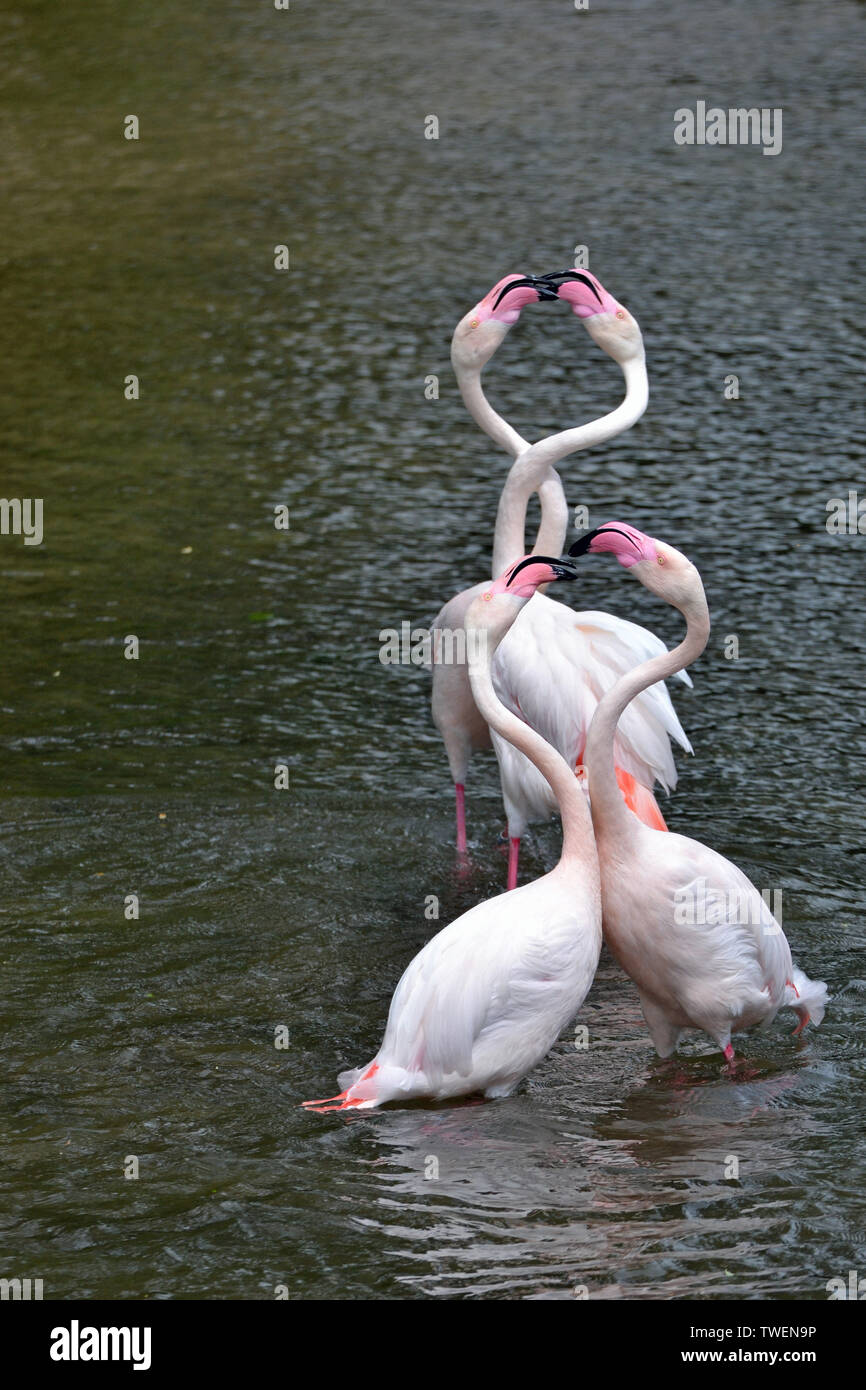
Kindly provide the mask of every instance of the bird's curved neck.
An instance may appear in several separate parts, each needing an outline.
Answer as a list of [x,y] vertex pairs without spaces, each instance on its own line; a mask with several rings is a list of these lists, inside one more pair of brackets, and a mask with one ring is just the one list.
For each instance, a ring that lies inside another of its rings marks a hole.
[[637,820],[626,806],[616,779],[614,755],[614,739],[619,719],[630,702],[642,691],[682,670],[698,658],[706,646],[710,629],[710,620],[705,598],[682,610],[687,623],[686,635],[681,643],[671,651],[662,653],[623,675],[603,697],[594,714],[587,737],[584,760],[588,776],[593,823],[597,833],[613,831],[626,834],[634,830]]
[[528,442],[491,407],[482,389],[480,369],[475,368],[471,369],[456,369],[458,385],[465,404],[470,414],[483,431],[515,458],[530,447]]
[[[491,671],[495,645],[489,641],[479,644],[471,641],[467,644],[470,682],[477,707],[488,724],[529,759],[547,780],[555,795],[560,809],[563,831],[563,843],[560,863],[579,862],[595,855],[592,824],[586,797],[573,771],[564,759],[544,738],[505,707],[495,693]],[[516,608],[515,618],[521,609]]]
[[647,409],[649,389],[645,358],[642,350],[638,356],[621,364],[626,390],[623,400],[616,409],[583,425],[550,435],[533,446],[531,452],[539,469],[555,466],[561,459],[574,452],[604,443],[632,426]]
[[539,479],[534,467],[527,471],[522,465],[522,455],[511,467],[499,500],[494,535],[492,566],[492,577],[496,578],[526,554],[525,533],[528,502],[533,492],[538,492],[542,518],[531,553],[542,555],[560,555],[564,546],[568,525],[568,506],[560,477],[554,468],[546,468]]
[[495,578],[525,554],[525,524],[528,502],[533,492],[538,491],[542,507],[542,523],[534,549],[536,554],[559,554],[564,544],[568,525],[568,508],[561,482],[553,466],[567,455],[605,442],[632,426],[645,411],[648,400],[648,381],[644,355],[626,362],[622,367],[626,390],[625,398],[614,411],[578,427],[551,435],[524,450],[513,464],[500,497],[494,540],[492,573]]

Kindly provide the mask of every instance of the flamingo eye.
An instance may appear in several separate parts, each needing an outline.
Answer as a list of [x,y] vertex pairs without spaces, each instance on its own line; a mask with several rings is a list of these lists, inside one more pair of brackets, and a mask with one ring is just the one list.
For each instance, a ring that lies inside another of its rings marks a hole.
[[616,317],[619,319],[625,319],[626,315],[625,311],[622,309],[616,310]]
[[664,557],[662,555],[658,555],[657,560],[658,564],[660,565],[664,565],[665,561]]
[[474,319],[470,320],[469,326],[472,330],[479,326],[479,320],[476,318],[472,318]]

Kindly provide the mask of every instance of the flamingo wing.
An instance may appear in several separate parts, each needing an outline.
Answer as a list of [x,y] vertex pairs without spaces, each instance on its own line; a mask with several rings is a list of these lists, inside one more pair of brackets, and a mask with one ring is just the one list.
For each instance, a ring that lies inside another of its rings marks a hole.
[[435,1092],[447,1077],[478,1078],[479,1086],[499,1070],[506,1073],[514,1066],[518,1077],[543,1055],[583,998],[578,982],[588,989],[597,961],[601,935],[591,921],[593,904],[576,902],[572,891],[557,886],[549,876],[480,904],[438,933],[409,964],[394,993],[385,1034],[377,1059],[385,1073],[393,1067],[424,1075],[426,1093]]
[[[666,650],[660,639],[638,625],[602,612],[575,612],[564,605],[537,594],[525,607],[495,654],[492,671],[496,692],[506,707],[530,724],[574,766],[581,762],[589,726],[600,699],[621,675],[644,660]],[[656,781],[667,791],[676,786],[677,774],[670,739],[690,752],[691,747],[663,683],[658,683],[633,700],[620,721],[615,742],[615,758],[628,804],[651,826],[661,829],[665,824],[651,793]],[[494,733],[493,740],[499,761],[510,835],[521,835],[528,821],[557,809],[545,779],[523,755]],[[634,788],[636,784],[645,789],[652,802]]]

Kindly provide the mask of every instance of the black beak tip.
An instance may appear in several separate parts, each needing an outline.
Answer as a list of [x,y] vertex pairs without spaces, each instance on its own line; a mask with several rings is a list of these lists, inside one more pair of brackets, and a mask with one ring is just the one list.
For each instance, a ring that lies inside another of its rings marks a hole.
[[592,542],[598,533],[597,529],[585,533],[568,548],[568,555],[572,557],[578,557],[588,552]]
[[548,277],[547,276],[533,277],[534,283],[538,296],[540,302],[555,300],[558,298],[557,287],[550,284]]

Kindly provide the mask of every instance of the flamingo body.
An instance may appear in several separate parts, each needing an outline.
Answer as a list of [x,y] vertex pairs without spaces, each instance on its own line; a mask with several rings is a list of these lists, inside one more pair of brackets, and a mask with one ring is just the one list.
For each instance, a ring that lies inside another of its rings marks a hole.
[[600,526],[571,547],[571,554],[610,552],[647,588],[677,608],[686,618],[686,637],[673,651],[655,655],[621,676],[601,700],[592,720],[585,751],[602,888],[605,938],[617,959],[636,984],[648,1027],[660,1056],[671,1055],[684,1028],[701,1029],[718,1042],[730,1064],[734,1061],[731,1034],[770,1023],[783,1005],[797,1012],[800,1032],[809,1021],[821,1023],[828,998],[825,982],[809,980],[794,964],[785,934],[757,889],[737,866],[700,841],[648,828],[623,805],[614,767],[614,734],[635,700],[652,685],[686,667],[704,652],[710,632],[709,612],[699,573],[683,554],[622,522]]
[[384,1038],[374,1059],[361,1068],[340,1074],[339,1083],[345,1089],[336,1108],[371,1108],[390,1101],[429,1097],[441,1099],[479,1092],[490,1098],[505,1096],[544,1057],[579,1008],[595,974],[601,944],[600,897],[595,875],[561,864],[544,877],[474,907],[432,938],[406,969],[393,995]]
[[[591,720],[599,701],[621,674],[647,658],[667,650],[661,640],[643,627],[604,612],[578,612],[540,593],[528,604],[498,649],[493,664],[494,686],[504,705],[535,728],[575,768],[581,764]],[[676,786],[677,773],[670,742],[672,737],[689,753],[691,749],[663,682],[647,690],[633,702],[618,726],[615,747],[615,765],[649,793],[644,801],[635,798],[635,807],[644,818],[660,815],[651,791],[657,781],[668,792]],[[550,786],[526,757],[494,732],[493,742],[499,763],[509,837],[520,839],[530,821],[546,817],[557,809]]]
[[[682,835],[653,830],[633,818],[627,853],[597,825],[596,835],[604,897],[604,935],[614,955],[637,985],[646,1022],[658,1054],[667,1058],[675,1049],[683,1029],[700,1029],[717,1041],[723,1052],[730,1046],[732,1034],[770,1024],[781,1007],[791,1007],[802,1024],[822,1021],[827,999],[824,982],[811,982],[794,966],[786,936],[759,891],[736,865],[703,843]],[[704,903],[704,912],[683,912],[683,891],[697,884],[693,900]]]
[[498,646],[541,584],[576,576],[572,562],[528,557],[482,588],[466,615],[467,635],[481,640],[467,647],[472,695],[488,725],[521,747],[547,777],[558,800],[563,826],[562,854],[555,868],[538,880],[472,908],[431,939],[406,969],[393,995],[383,1041],[375,1057],[363,1067],[341,1074],[342,1093],[328,1100],[306,1102],[308,1108],[321,1111],[371,1108],[389,1101],[448,1097],[477,1092],[492,1098],[508,1094],[547,1051],[583,1001],[594,976],[601,945],[601,889],[589,808],[572,770],[551,745],[502,705],[495,692],[490,669]]
[[[659,638],[641,626],[604,612],[577,612],[540,592],[525,606],[496,651],[493,663],[494,688],[503,705],[538,731],[575,768],[581,763],[590,721],[600,699],[622,673],[648,657],[666,650]],[[455,595],[438,614],[432,628],[433,719],[443,738],[454,783],[463,785],[473,751],[491,746],[491,734],[473,699],[466,663],[443,661],[443,634],[461,629],[472,601],[489,585],[482,583]],[[640,817],[657,826],[660,813],[651,791],[657,780],[667,792],[676,786],[677,774],[669,739],[674,738],[687,752],[692,750],[663,683],[644,692],[625,715],[616,734],[616,766],[647,793],[642,797],[637,786],[627,794]],[[492,740],[499,764],[509,839],[520,839],[530,821],[551,815],[558,807],[549,783],[522,752],[494,732]]]
[[[534,551],[558,552],[564,543],[569,513],[555,464],[570,453],[599,445],[632,426],[647,407],[648,386],[640,326],[588,271],[572,270],[541,278],[507,276],[457,325],[452,342],[452,360],[463,399],[477,424],[515,457],[500,499],[494,538],[494,575],[523,553],[527,499],[537,491],[541,505],[541,523]],[[627,667],[664,648],[648,631],[605,614],[575,614],[539,594],[529,603],[498,651],[493,675],[496,692],[509,710],[538,729],[577,771],[594,707],[614,679]],[[555,297],[568,301],[596,343],[621,366],[627,394],[619,407],[604,417],[529,445],[490,406],[481,387],[480,374],[525,306],[534,299]],[[472,753],[490,745],[490,735],[473,702],[466,668],[443,656],[443,637],[462,628],[467,610],[483,585],[456,594],[442,609],[433,623],[432,715],[445,744],[456,792],[457,851],[466,850],[465,782]],[[677,781],[668,735],[691,750],[663,686],[636,702],[617,740],[617,773],[626,803],[652,827],[667,828],[652,791],[658,780],[667,792]],[[498,758],[510,841],[508,884],[516,887],[520,839],[531,820],[548,816],[557,805],[546,780],[522,753],[496,735],[492,740]]]

